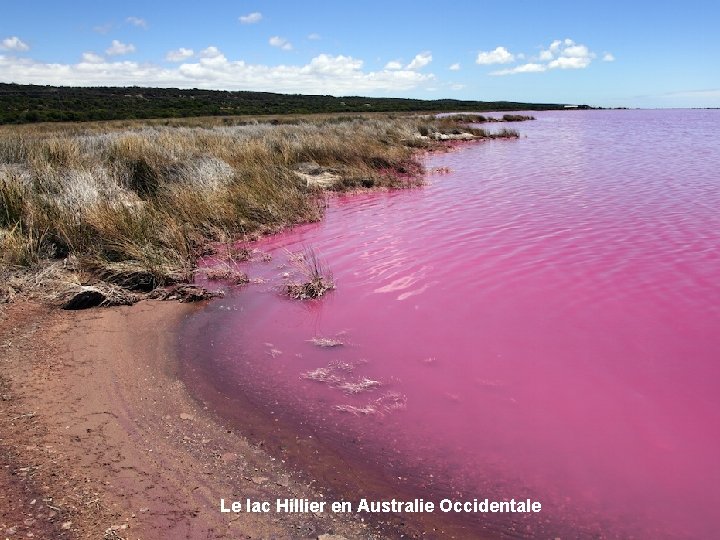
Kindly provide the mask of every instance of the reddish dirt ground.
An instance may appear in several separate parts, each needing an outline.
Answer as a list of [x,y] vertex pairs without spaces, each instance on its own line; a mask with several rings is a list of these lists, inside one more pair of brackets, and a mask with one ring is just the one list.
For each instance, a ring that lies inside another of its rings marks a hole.
[[324,514],[222,514],[219,510],[219,498],[272,500],[282,496],[322,500],[322,495],[307,477],[301,478],[259,446],[251,443],[192,398],[176,375],[173,334],[176,324],[194,307],[175,303],[143,302],[134,306],[81,312],[63,312],[38,303],[22,302],[5,306],[0,311],[0,538],[91,538],[95,539],[236,538],[371,538],[387,536],[357,519]]

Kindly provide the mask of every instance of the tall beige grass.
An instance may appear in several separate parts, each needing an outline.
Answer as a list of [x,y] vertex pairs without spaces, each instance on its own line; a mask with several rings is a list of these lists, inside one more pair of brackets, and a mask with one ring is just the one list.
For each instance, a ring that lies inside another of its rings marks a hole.
[[77,268],[86,275],[127,284],[129,275],[142,274],[144,282],[156,286],[190,278],[196,256],[209,241],[226,241],[320,218],[324,207],[320,190],[294,172],[299,164],[310,162],[342,179],[332,189],[379,186],[397,188],[418,183],[422,169],[414,157],[416,149],[432,143],[419,134],[449,129],[448,121],[414,117],[382,118],[375,116],[300,120],[278,125],[257,122],[227,126],[219,122],[164,126],[157,123],[125,123],[10,128],[0,129],[0,266],[33,268],[47,261],[73,257]]

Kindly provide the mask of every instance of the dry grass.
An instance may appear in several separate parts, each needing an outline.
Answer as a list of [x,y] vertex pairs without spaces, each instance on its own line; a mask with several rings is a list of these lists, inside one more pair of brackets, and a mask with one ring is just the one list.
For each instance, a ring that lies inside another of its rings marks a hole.
[[339,366],[331,363],[326,367],[321,367],[307,372],[301,375],[302,378],[326,384],[330,387],[338,389],[344,393],[350,395],[363,393],[372,391],[382,386],[382,382],[364,376],[354,379],[348,378],[349,372],[353,371],[353,366],[347,364],[344,366]]
[[321,262],[317,254],[312,248],[308,248],[304,252],[293,254],[288,258],[299,272],[302,277],[301,281],[295,281],[285,285],[285,293],[292,298],[300,300],[315,299],[320,298],[329,291],[335,288],[335,286],[332,274],[323,262]]
[[228,264],[218,265],[205,269],[204,273],[209,281],[224,281],[234,285],[241,285],[249,283],[250,280],[246,274],[232,267]]
[[341,340],[333,338],[320,337],[316,337],[308,340],[313,344],[319,347],[324,348],[331,348],[338,347],[344,345],[344,342]]
[[356,394],[377,388],[381,386],[380,382],[366,377],[362,377],[356,381],[346,381],[337,386],[347,394]]
[[[16,276],[30,268],[34,274],[52,262],[74,256],[81,287],[100,281],[138,293],[192,279],[195,262],[211,242],[226,243],[320,218],[324,207],[322,188],[303,179],[296,171],[299,164],[310,163],[341,178],[339,182],[326,188],[337,190],[365,187],[400,188],[420,184],[423,170],[414,157],[416,150],[438,143],[421,134],[469,131],[456,120],[409,117],[389,118],[376,115],[365,117],[343,117],[291,118],[284,124],[220,119],[155,122],[126,122],[7,127],[0,128],[0,268]],[[318,275],[287,293],[296,297],[318,297],[332,286]],[[0,301],[11,299],[17,289],[0,286]],[[470,130],[478,137],[497,137],[478,130]],[[510,131],[500,136],[514,136]]]

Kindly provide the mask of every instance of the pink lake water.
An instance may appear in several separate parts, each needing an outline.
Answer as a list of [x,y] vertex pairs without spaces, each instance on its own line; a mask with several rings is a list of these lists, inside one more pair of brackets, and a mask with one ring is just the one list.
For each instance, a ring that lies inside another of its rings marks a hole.
[[[474,143],[424,159],[428,170],[447,167],[451,172],[428,174],[428,186],[415,190],[334,197],[323,220],[259,241],[254,247],[273,256],[271,261],[238,264],[243,271],[265,281],[229,290],[225,298],[210,303],[185,323],[186,361],[206,377],[252,396],[259,405],[380,470],[391,471],[400,487],[428,499],[447,495],[464,500],[533,498],[543,503],[541,514],[514,518],[481,516],[476,529],[492,536],[646,538],[710,538],[717,534],[720,503],[720,111],[663,111],[567,111],[535,113],[537,121],[512,125],[522,133],[520,140]],[[294,271],[288,255],[311,248],[332,271],[338,288],[319,301],[291,301],[277,291]],[[338,339],[344,345],[323,349],[309,341],[317,337]]]

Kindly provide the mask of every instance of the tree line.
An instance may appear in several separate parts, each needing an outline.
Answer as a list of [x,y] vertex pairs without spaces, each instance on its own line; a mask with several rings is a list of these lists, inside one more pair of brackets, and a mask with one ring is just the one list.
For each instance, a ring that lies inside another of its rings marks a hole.
[[193,89],[129,87],[65,87],[0,83],[0,124],[15,124],[41,122],[117,120],[211,116],[299,114],[320,113],[400,112],[501,111],[562,109],[564,104],[530,103],[502,101],[474,101],[449,99],[429,100],[397,98],[375,98],[355,96],[341,97],[326,95],[308,95],[242,91],[228,91]]

